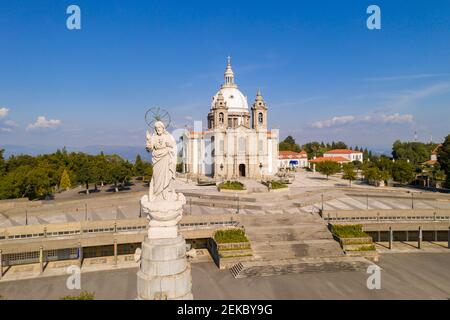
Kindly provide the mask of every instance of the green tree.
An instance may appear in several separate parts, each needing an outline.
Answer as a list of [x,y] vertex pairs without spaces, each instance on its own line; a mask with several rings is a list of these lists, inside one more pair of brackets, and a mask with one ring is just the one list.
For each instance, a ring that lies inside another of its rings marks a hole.
[[392,156],[397,160],[403,160],[407,161],[408,160],[414,165],[419,165],[428,160],[430,156],[432,150],[437,145],[431,143],[427,144],[420,142],[402,142],[398,140],[393,143]]
[[282,151],[289,151],[300,152],[301,150],[300,146],[296,143],[294,138],[291,136],[287,136],[283,141],[279,143],[279,150]]
[[113,156],[108,157],[108,163],[109,179],[114,185],[116,193],[119,191],[119,185],[123,185],[132,175],[132,170],[133,170],[132,166],[129,162],[125,161],[120,157],[116,155],[111,155]]
[[369,183],[373,183],[377,185],[382,181],[387,181],[390,177],[390,173],[386,170],[381,170],[373,163],[369,163],[365,162],[363,166],[362,171],[364,177],[367,181]]
[[138,154],[136,157],[133,169],[133,172],[135,176],[141,178],[143,181],[143,177],[145,174],[145,167],[140,155]]
[[353,163],[343,164],[343,174],[342,178],[349,181],[349,184],[351,187],[352,181],[356,180],[357,176]]
[[439,148],[438,153],[438,162],[440,166],[440,169],[445,173],[446,177],[445,183],[445,187],[450,188],[450,135],[448,135],[445,139],[442,145],[443,146]]
[[62,174],[61,176],[60,183],[59,185],[61,190],[67,190],[71,188],[71,182],[70,177],[67,171],[67,169],[64,169]]
[[4,149],[0,149],[0,177],[4,175],[6,172],[6,163],[4,157],[4,151],[5,151]]
[[321,173],[325,175],[328,181],[329,176],[335,174],[339,172],[341,168],[340,164],[333,161],[324,161],[316,164],[316,170]]
[[76,161],[77,161],[77,176],[78,182],[84,185],[86,190],[86,194],[89,194],[89,184],[93,182],[93,163],[89,157],[85,154],[79,154]]
[[414,179],[415,175],[415,167],[411,164],[406,161],[402,160],[398,160],[393,163],[392,170],[392,176],[394,180],[399,182],[402,183],[408,183],[412,181]]
[[152,164],[148,163],[146,163],[145,168],[144,178],[143,178],[145,182],[150,182],[150,181],[152,177],[153,172],[153,168]]

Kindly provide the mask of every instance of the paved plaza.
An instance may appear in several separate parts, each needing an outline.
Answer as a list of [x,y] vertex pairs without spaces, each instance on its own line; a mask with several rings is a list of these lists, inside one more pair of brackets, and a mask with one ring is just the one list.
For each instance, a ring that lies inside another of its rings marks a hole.
[[[450,299],[450,253],[422,253],[420,254],[396,254],[382,255],[378,264],[381,268],[381,290],[369,290],[365,284],[369,275],[364,272],[342,272],[295,274],[250,278],[234,279],[229,270],[219,270],[213,263],[192,263],[193,291],[195,299]],[[136,295],[136,276],[137,268],[115,270],[82,274],[82,290],[95,292],[96,299],[134,299]],[[58,276],[0,283],[0,295],[7,299],[57,299],[66,295],[74,295],[80,292],[66,289],[66,276]]]
[[[327,180],[322,174],[303,171],[295,173],[295,180],[289,187],[289,191],[278,193],[252,193],[240,195],[240,199],[219,201],[215,199],[208,199],[209,195],[223,197],[223,193],[218,192],[215,186],[197,186],[195,182],[180,178],[176,180],[176,190],[187,194],[188,202],[184,208],[184,214],[200,215],[213,214],[236,213],[239,205],[239,215],[257,215],[317,213],[322,206],[321,195],[325,196],[323,204],[324,210],[359,210],[374,209],[378,210],[401,209],[430,209],[450,209],[450,198],[436,199],[410,199],[410,192],[415,192],[417,196],[423,193],[407,188],[392,188],[386,187],[378,188],[355,182],[349,190],[347,181],[336,177],[331,177]],[[28,207],[22,207],[12,210],[0,210],[0,227],[25,225],[26,218],[29,224],[63,223],[68,222],[87,220],[91,221],[135,218],[139,216],[139,199],[145,192],[142,186],[137,186],[133,191],[114,193],[92,194],[88,196],[82,194],[66,199],[43,201],[41,205],[35,205]],[[372,193],[381,193],[386,196],[371,197]],[[202,197],[201,201],[189,195],[189,193]],[[253,201],[250,206],[244,199],[249,197]],[[433,195],[430,191],[422,194]],[[297,205],[303,201],[306,205]],[[364,194],[370,194],[367,199]],[[233,193],[226,195],[233,197]],[[25,216],[28,211],[28,219]],[[355,193],[360,195],[351,195]]]

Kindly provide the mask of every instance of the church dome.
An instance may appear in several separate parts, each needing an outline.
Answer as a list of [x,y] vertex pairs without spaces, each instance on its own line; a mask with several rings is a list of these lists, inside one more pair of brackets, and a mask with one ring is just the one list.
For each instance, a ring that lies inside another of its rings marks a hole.
[[248,112],[248,105],[247,98],[238,88],[237,84],[234,83],[234,74],[231,67],[231,60],[229,56],[227,67],[224,75],[225,81],[221,88],[214,97],[211,105],[211,109],[213,109],[219,93],[222,93],[225,102],[228,108],[228,112],[237,112],[239,113],[244,112]]
[[219,92],[221,92],[228,108],[228,112],[248,112],[248,105],[247,98],[243,94],[238,88],[230,87],[222,87],[216,94],[213,98],[212,105],[211,103],[211,108],[213,108],[217,99]]

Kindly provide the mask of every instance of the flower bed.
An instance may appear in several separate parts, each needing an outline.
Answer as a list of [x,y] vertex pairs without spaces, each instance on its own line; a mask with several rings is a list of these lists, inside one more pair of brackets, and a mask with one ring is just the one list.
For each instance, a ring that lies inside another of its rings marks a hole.
[[218,187],[219,191],[226,190],[241,191],[245,190],[245,189],[244,185],[240,182],[236,181],[227,181],[218,185]]
[[225,269],[231,267],[240,261],[249,259],[252,255],[252,251],[250,243],[243,229],[235,228],[217,230],[213,238],[208,239],[207,244],[208,249],[217,266],[221,269]]
[[288,185],[284,183],[277,181],[274,180],[270,181],[266,181],[262,183],[272,190],[274,190],[288,188]]

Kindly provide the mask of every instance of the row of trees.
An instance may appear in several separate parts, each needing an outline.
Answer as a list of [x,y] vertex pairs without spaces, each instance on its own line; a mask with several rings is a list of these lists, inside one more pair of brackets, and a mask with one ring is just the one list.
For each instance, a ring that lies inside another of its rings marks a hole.
[[11,156],[6,160],[4,156],[4,150],[0,150],[0,199],[7,199],[27,197],[31,199],[43,198],[59,190],[65,190],[78,185],[84,185],[88,194],[90,185],[94,185],[95,189],[100,185],[113,184],[116,192],[134,176],[143,180],[152,176],[152,167],[150,163],[142,161],[139,154],[136,158],[135,165],[117,155],[106,155],[102,153],[95,155],[91,155],[79,152],[69,153],[64,149],[51,154],[40,155],[35,157],[27,155]]
[[324,153],[330,150],[339,149],[349,149],[363,152],[363,159],[372,159],[373,157],[372,152],[365,148],[357,146],[353,149],[353,147],[349,147],[346,143],[341,141],[328,143],[313,141],[300,146],[295,140],[292,136],[287,136],[283,141],[279,143],[279,151],[290,151],[299,152],[302,150],[306,151],[309,159],[312,159],[314,156],[319,157],[323,156]]
[[[355,147],[354,151],[362,151],[364,155],[363,162],[355,162],[341,167],[339,164],[328,161],[316,164],[316,170],[327,176],[343,171],[343,177],[351,182],[354,175],[351,171],[360,170],[365,179],[373,183],[377,184],[382,181],[393,180],[402,183],[410,183],[415,180],[418,175],[427,176],[434,181],[445,180],[445,187],[450,188],[450,134],[438,150],[438,162],[434,164],[424,164],[430,157],[431,153],[439,145],[432,143],[394,141],[392,149],[392,158],[383,155],[379,156],[374,155],[366,149]],[[298,152],[304,150],[308,153],[308,157],[318,156],[322,156],[324,152],[333,149],[353,149],[342,142],[322,143],[314,142],[310,142],[302,146],[298,145],[292,136],[289,136],[279,144],[280,151],[285,150]]]
[[356,161],[352,163],[343,164],[342,167],[339,163],[331,161],[324,161],[316,164],[316,170],[321,173],[327,176],[327,180],[330,175],[336,174],[342,171],[343,175],[342,176],[343,179],[349,180],[350,185],[358,176],[357,171],[361,171],[364,178],[371,183],[378,184],[382,181],[386,182],[391,179],[398,182],[405,183],[411,182],[414,178],[414,166],[403,160],[393,162],[388,157],[381,157],[374,161],[367,161],[363,163]]

